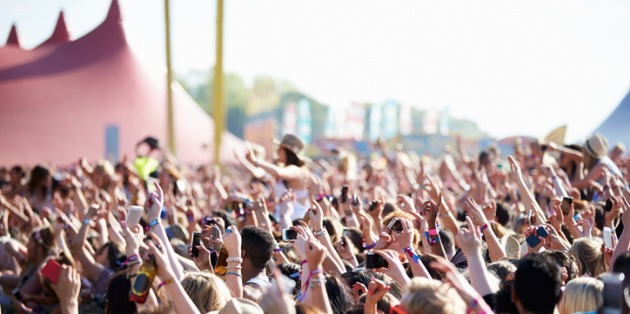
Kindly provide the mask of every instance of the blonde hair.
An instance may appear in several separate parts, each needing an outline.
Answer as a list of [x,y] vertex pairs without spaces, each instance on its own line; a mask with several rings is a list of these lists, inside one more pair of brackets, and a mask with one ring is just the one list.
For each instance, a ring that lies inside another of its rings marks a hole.
[[201,272],[189,272],[184,278],[181,283],[186,292],[200,312],[205,313],[222,309],[230,299],[231,297],[228,287],[223,280],[213,274]]
[[466,304],[455,290],[445,283],[429,279],[415,277],[410,283],[405,294],[401,300],[401,307],[408,313],[430,313],[441,314],[462,313],[466,313]]
[[581,238],[574,241],[570,249],[570,253],[575,257],[578,265],[579,275],[587,274],[592,277],[596,277],[606,272],[606,265],[603,254],[600,249],[601,245],[602,244],[590,238]]
[[356,178],[357,172],[357,163],[356,156],[352,154],[348,153],[343,153],[343,154],[340,158],[338,166],[339,171],[343,174],[344,174],[347,179],[352,179]]
[[603,283],[598,279],[586,277],[581,277],[571,280],[566,286],[563,295],[559,303],[558,308],[560,314],[570,314],[580,312],[595,312],[603,303],[602,293],[603,289]]

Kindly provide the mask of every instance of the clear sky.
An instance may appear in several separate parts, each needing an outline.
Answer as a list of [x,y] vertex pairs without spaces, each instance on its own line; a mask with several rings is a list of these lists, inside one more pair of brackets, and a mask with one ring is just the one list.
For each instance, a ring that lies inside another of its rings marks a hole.
[[[482,129],[497,137],[521,134],[543,136],[558,125],[569,123],[569,140],[580,141],[602,122],[628,92],[630,82],[630,0],[582,1],[578,0],[486,1],[418,1],[408,0],[386,1],[362,0],[333,1],[271,0],[226,0],[225,19],[225,68],[250,82],[256,75],[267,75],[291,81],[300,89],[324,103],[343,106],[353,101],[379,102],[391,98],[425,109],[448,107],[451,115],[477,121]],[[23,46],[32,48],[50,36],[60,8],[66,12],[66,20],[73,38],[78,38],[90,31],[103,20],[110,2],[106,0],[0,0],[0,42],[4,41],[12,23],[16,21]],[[181,75],[192,69],[207,69],[214,63],[215,1],[189,0],[171,0],[174,69]],[[120,0],[129,42],[146,65],[155,68],[163,67],[163,0]]]

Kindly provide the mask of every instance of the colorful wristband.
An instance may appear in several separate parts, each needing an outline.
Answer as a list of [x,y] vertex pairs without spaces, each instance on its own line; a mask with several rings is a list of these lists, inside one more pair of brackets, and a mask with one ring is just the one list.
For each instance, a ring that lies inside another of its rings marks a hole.
[[484,225],[480,227],[480,231],[483,232],[489,227],[487,223],[485,224]]

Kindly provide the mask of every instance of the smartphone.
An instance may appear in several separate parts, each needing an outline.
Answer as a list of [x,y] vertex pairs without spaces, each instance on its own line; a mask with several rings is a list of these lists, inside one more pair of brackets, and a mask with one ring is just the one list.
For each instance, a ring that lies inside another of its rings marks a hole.
[[140,221],[144,209],[142,206],[138,206],[132,205],[134,206],[130,206],[128,214],[126,220],[126,225],[131,229],[136,226],[137,226]]
[[563,197],[562,204],[561,202],[561,207],[563,215],[564,216],[568,215],[570,210],[573,199],[572,197]]
[[342,246],[345,246],[346,244],[345,242],[349,235],[349,229],[347,228],[343,228],[342,236],[340,241]]
[[199,255],[199,249],[196,247],[201,244],[201,233],[199,232],[193,232],[192,237],[191,245],[192,255],[194,257],[198,257]]
[[604,210],[606,212],[608,212],[612,210],[612,202],[609,197],[609,199],[607,199],[605,203]]
[[603,234],[604,243],[606,248],[614,249],[613,248],[612,233],[613,232],[611,228],[609,227],[604,227]]
[[366,254],[365,263],[365,267],[366,269],[387,268],[388,264],[386,260],[381,256],[380,255],[373,252],[369,252],[367,253]]
[[42,276],[48,279],[51,283],[56,284],[58,283],[60,273],[61,269],[61,265],[55,260],[53,259],[49,259],[47,263],[42,269],[40,272]]
[[341,203],[345,203],[347,202],[348,186],[343,184],[340,197],[340,201]]
[[618,313],[622,313],[623,305],[624,301],[623,290],[623,274],[615,273],[611,274],[607,273],[602,275],[601,279],[604,284],[603,292],[602,290],[603,302],[602,313],[607,314]]
[[354,206],[358,206],[359,204],[359,199],[356,195],[355,193],[352,197],[352,205]]
[[526,238],[526,241],[530,247],[534,248],[535,247],[541,242],[538,238],[536,234],[532,234]]
[[395,218],[391,220],[387,227],[388,227],[388,229],[393,231],[402,232],[403,230],[402,222],[401,222],[399,218]]
[[155,184],[156,182],[159,183],[159,179],[148,176],[146,180],[147,188],[148,193],[156,192]]
[[532,218],[532,210],[530,209],[528,213],[528,215],[527,220],[530,225],[534,224],[533,223]]
[[[212,235],[213,239],[220,239],[221,237],[221,232],[219,228],[215,225],[213,225],[212,228]],[[221,250],[222,243],[215,243],[215,247],[214,250],[218,252]]]
[[376,209],[378,205],[378,201],[375,200],[371,202],[369,207],[368,210],[371,211],[375,210]]
[[296,240],[298,235],[297,231],[296,231],[289,229],[283,229],[282,234],[282,240],[287,242],[289,241]]
[[537,236],[539,236],[545,238],[548,236],[548,233],[546,229],[542,226],[540,226],[537,231]]

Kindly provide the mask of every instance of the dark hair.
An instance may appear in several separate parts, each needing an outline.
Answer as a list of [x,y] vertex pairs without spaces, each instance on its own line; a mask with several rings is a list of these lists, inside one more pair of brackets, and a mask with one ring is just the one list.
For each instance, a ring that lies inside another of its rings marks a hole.
[[[50,176],[50,171],[43,166],[37,165],[31,171],[30,178],[28,184],[28,189],[31,194],[36,192],[36,188],[40,186],[42,180],[44,180]],[[46,191],[46,187],[42,186],[40,192],[45,193]]]
[[617,273],[622,273],[625,275],[624,279],[624,283],[627,287],[629,282],[630,284],[630,252],[625,252],[621,254],[615,259],[615,260],[612,266],[612,272]]
[[253,266],[258,269],[261,270],[265,268],[268,261],[270,260],[273,253],[274,243],[274,238],[269,232],[259,227],[251,226],[246,226],[241,231],[242,242],[241,247],[246,253]]
[[487,269],[491,272],[495,274],[501,281],[505,281],[506,277],[510,274],[514,272],[516,270],[516,266],[507,260],[499,260],[499,261],[491,263],[487,266]]
[[420,256],[420,260],[427,270],[431,278],[442,281],[446,277],[444,273],[438,271],[431,267],[430,266],[431,263],[437,261],[436,256],[430,253],[426,253],[428,254],[423,254]]
[[49,227],[45,227],[35,231],[31,232],[31,238],[38,246],[43,248],[47,252],[56,245],[54,236],[51,229]]
[[329,296],[330,304],[333,310],[333,314],[343,314],[353,306],[354,300],[352,294],[350,290],[342,281],[339,277],[335,276],[327,276],[325,286],[327,295]]
[[96,253],[99,254],[104,250],[107,249],[107,259],[110,265],[103,265],[110,269],[115,270],[119,270],[121,265],[120,261],[122,260],[124,256],[117,246],[112,241],[106,243],[97,250]]
[[509,223],[510,219],[510,214],[508,205],[502,202],[497,202],[496,205],[496,220],[500,225],[505,226]]
[[445,254],[449,255],[449,254],[453,253],[454,248],[453,241],[453,235],[449,230],[445,229],[439,229],[439,234],[440,240],[442,243],[445,253]]
[[518,314],[518,310],[512,300],[513,281],[507,281],[501,283],[500,288],[495,295],[495,307],[494,309],[495,313]]
[[24,178],[24,177],[26,174],[22,166],[16,165],[17,166],[13,166],[10,170],[10,172],[14,172],[18,174],[20,178]]
[[301,268],[298,264],[292,263],[283,263],[277,266],[283,275],[287,277],[291,280],[295,282],[295,286],[292,292],[293,296],[297,295],[301,288],[301,278],[300,274]]
[[549,257],[545,255],[530,254],[521,259],[514,277],[514,290],[523,307],[527,312],[540,313],[553,313],[556,306],[561,296],[561,271],[557,264]]
[[106,291],[104,300],[105,304],[105,313],[109,314],[113,313],[118,314],[132,314],[137,312],[136,304],[129,300],[129,292],[131,289],[131,283],[127,276],[127,271],[121,271],[116,273],[110,277]]
[[305,163],[292,151],[286,148],[287,147],[282,147],[285,153],[286,157],[286,165],[294,165],[298,167],[302,167]]
[[571,254],[566,251],[556,250],[547,250],[549,251],[544,251],[540,254],[551,257],[560,267],[564,267],[567,271],[567,283],[578,276],[578,272],[579,272],[576,258]]

